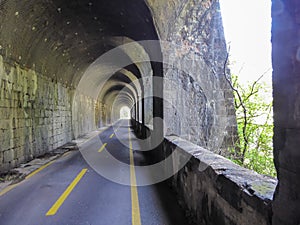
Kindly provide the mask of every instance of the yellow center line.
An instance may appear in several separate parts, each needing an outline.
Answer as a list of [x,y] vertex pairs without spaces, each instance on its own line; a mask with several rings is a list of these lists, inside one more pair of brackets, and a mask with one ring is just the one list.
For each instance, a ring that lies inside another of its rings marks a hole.
[[85,144],[93,139],[97,137],[101,134],[106,130],[110,127],[105,128],[104,130],[100,131],[95,135],[89,138],[81,143],[77,144],[78,147],[79,145],[79,147]]
[[106,146],[107,144],[108,143],[104,143],[100,149],[99,148],[98,152],[102,152]]
[[141,225],[140,211],[139,204],[138,194],[136,181],[136,177],[134,163],[134,159],[133,155],[132,144],[130,134],[130,128],[128,128],[129,134],[129,143],[130,161],[130,175],[131,189],[131,193],[132,211],[132,225]]
[[40,172],[42,170],[49,166],[53,163],[55,162],[53,161],[50,162],[42,166],[34,171],[28,175],[27,175],[25,179],[28,179]]
[[119,129],[121,126],[120,124],[114,131],[114,132],[110,137],[111,139],[114,135],[114,133],[116,133]]
[[65,191],[59,198],[47,213],[46,216],[50,216],[55,215],[58,210],[70,194],[87,171],[87,169],[83,169],[77,176],[73,181],[68,187]]

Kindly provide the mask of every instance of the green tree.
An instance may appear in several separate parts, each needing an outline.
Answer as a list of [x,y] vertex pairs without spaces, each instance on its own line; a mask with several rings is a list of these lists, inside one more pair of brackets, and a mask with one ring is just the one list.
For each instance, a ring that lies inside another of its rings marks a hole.
[[273,121],[271,87],[264,82],[260,82],[261,77],[256,81],[251,83],[243,84],[239,81],[238,76],[232,76],[233,88],[238,91],[234,91],[238,130],[239,140],[235,153],[232,157],[234,161],[243,166],[256,171],[260,173],[272,176],[276,176],[276,172],[273,160],[273,144],[272,140],[273,134]]
[[245,167],[256,171],[256,172],[274,177],[276,176],[276,172],[273,160],[273,125],[272,88],[266,83],[260,80],[265,75],[263,74],[257,81],[245,83],[240,82],[238,76],[232,75],[230,80],[226,74],[226,70],[227,60],[224,66],[224,74],[234,93],[234,100],[237,118],[238,132],[239,139],[234,149],[230,158],[235,162]]

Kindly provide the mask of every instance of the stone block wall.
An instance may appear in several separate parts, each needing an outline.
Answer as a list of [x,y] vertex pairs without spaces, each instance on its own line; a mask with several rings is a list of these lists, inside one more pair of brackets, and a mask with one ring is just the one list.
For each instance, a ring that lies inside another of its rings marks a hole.
[[97,107],[98,104],[96,100],[91,97],[82,94],[78,92],[77,92],[72,100],[72,126],[74,138],[76,138],[95,129],[96,129],[97,126],[96,121],[96,117],[94,117],[100,113],[100,107]]
[[7,170],[35,157],[50,151],[64,144],[72,139],[71,114],[71,105],[72,91],[60,83],[38,73],[33,70],[20,67],[19,65],[10,61],[5,61],[0,55],[0,150],[0,172]]

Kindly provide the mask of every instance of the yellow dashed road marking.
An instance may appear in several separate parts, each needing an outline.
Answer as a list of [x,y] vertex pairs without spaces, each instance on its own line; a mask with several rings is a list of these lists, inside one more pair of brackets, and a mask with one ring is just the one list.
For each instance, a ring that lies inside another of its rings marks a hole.
[[68,187],[65,191],[59,198],[47,213],[46,216],[50,216],[55,215],[58,210],[70,194],[87,171],[87,169],[83,169],[77,176],[73,181]]
[[107,144],[108,143],[104,143],[100,149],[99,148],[98,152],[102,152],[106,146]]

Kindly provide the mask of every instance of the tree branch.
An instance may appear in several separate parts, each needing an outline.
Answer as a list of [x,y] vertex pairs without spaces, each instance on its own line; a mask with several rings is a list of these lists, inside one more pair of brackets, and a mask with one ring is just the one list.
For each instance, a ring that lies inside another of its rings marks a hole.
[[238,90],[232,85],[231,80],[227,77],[226,70],[227,65],[229,57],[230,47],[229,45],[228,53],[227,53],[223,68],[223,70],[224,76],[226,80],[230,86],[231,88],[236,94],[239,100],[241,106],[243,110],[243,119],[244,117],[243,131],[242,135],[244,140],[244,145],[242,151],[242,164],[244,161],[245,154],[248,144],[248,139],[246,134],[247,122],[247,110],[245,106],[241,96]]

